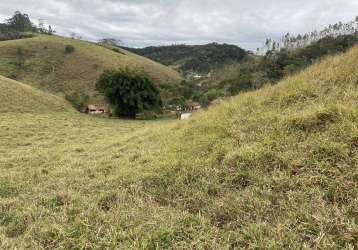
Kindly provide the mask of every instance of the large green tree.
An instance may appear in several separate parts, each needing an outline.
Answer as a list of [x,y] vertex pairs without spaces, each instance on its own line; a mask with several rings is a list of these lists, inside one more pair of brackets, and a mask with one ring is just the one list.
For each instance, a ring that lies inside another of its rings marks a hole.
[[33,24],[27,14],[21,14],[23,13],[17,11],[11,18],[7,19],[5,23],[0,23],[0,41],[5,40],[11,40],[23,38],[32,36],[31,32],[32,33],[38,32],[37,26]]
[[118,70],[105,71],[100,77],[96,85],[98,91],[104,94],[115,110],[115,115],[122,117],[135,118],[138,113],[149,112],[158,112],[161,110],[162,104],[160,93],[157,87],[153,82],[144,72],[137,70],[133,70],[126,67]]
[[12,17],[6,20],[6,24],[9,28],[19,32],[36,32],[37,30],[36,26],[32,23],[28,15],[26,14],[20,13],[22,12],[17,11]]

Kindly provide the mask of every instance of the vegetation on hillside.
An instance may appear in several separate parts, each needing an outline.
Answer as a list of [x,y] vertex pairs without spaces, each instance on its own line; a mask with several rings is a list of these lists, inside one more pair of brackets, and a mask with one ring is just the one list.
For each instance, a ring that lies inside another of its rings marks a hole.
[[138,68],[144,71],[159,85],[174,84],[181,80],[179,73],[165,66],[121,49],[121,53],[118,53],[109,48],[82,41],[54,36],[38,35],[34,38],[0,42],[0,74],[52,93],[56,93],[65,97],[69,100],[73,100],[73,104],[77,107],[87,106],[88,102],[94,103],[103,101],[103,96],[98,93],[95,89],[95,84],[100,75],[106,70],[115,69],[126,66],[133,68]]
[[282,37],[280,41],[276,41],[270,38],[267,39],[263,48],[258,48],[257,51],[260,54],[265,54],[269,51],[278,51],[282,49],[289,50],[293,50],[299,48],[304,48],[320,40],[328,37],[332,38],[336,38],[340,36],[353,35],[358,33],[358,15],[355,20],[345,23],[340,22],[333,24],[329,25],[320,31],[315,30],[304,34],[299,34],[295,35],[287,33]]
[[91,249],[265,249],[354,249],[358,242],[357,231],[358,183],[357,179],[358,153],[358,84],[358,47],[342,55],[327,58],[302,72],[275,85],[240,95],[197,115],[187,122],[165,124],[156,122],[124,121],[97,119],[79,114],[44,114],[40,115],[0,113],[0,167],[5,170],[0,173],[0,248]]
[[[201,46],[191,46],[181,45],[154,47],[150,47],[142,49],[129,49],[134,52],[172,66],[176,64],[187,77],[187,81],[163,88],[164,96],[166,90],[174,88],[178,90],[171,93],[180,93],[169,97],[165,103],[179,105],[189,99],[197,101],[205,106],[219,98],[234,96],[241,92],[260,88],[268,84],[274,84],[284,78],[302,70],[328,55],[345,52],[358,43],[358,20],[343,24],[342,22],[329,26],[320,32],[316,31],[301,35],[294,36],[288,33],[283,37],[281,43],[268,38],[263,49],[266,55],[255,55],[248,53],[236,46],[213,44]],[[192,72],[207,73],[211,73],[193,80],[188,77]]]
[[177,45],[153,47],[149,47],[141,49],[139,48],[125,48],[125,49],[168,66],[175,66],[184,76],[191,73],[208,74],[213,69],[228,63],[239,62],[247,55],[246,51],[234,45],[212,43],[205,45]]
[[187,101],[190,100],[197,101],[201,103],[203,101],[203,104],[205,101],[201,99],[203,98],[201,87],[194,81],[188,81],[184,80],[170,85],[161,84],[159,85],[160,91],[163,98],[163,103],[165,107],[172,106],[186,107],[185,106]]
[[36,26],[30,19],[29,14],[24,14],[18,11],[16,11],[13,16],[5,21],[5,23],[0,23],[0,41],[8,40],[12,40],[32,37],[34,33],[39,33],[51,35],[55,33],[55,31],[50,24],[47,29],[43,23],[44,22],[40,22],[39,26]]
[[[180,75],[175,71],[133,54],[118,47],[121,41],[110,38],[103,39],[97,44],[56,37],[51,38],[43,35],[30,39],[0,43],[0,73],[10,78],[24,82],[47,91],[61,94],[79,110],[83,110],[89,103],[102,102],[104,97],[95,90],[95,83],[102,72],[106,70],[126,66],[141,68],[149,74],[159,88],[164,106],[182,106],[189,100],[199,101],[204,107],[217,98],[232,96],[244,91],[260,88],[269,83],[275,83],[284,78],[305,68],[326,55],[343,52],[358,43],[358,20],[346,24],[340,23],[330,26],[319,32],[315,31],[302,35],[293,36],[289,34],[285,35],[281,43],[268,39],[265,45],[265,56],[255,56],[234,45],[220,44],[215,43],[197,46],[179,45],[156,47],[150,47],[142,49],[128,49],[136,53],[168,65],[177,67],[184,75],[206,74],[210,72],[209,77],[180,81]],[[42,23],[38,27],[32,23],[28,15],[17,11],[13,16],[0,25],[0,34],[13,34],[14,38],[19,38],[17,34],[30,35],[37,33],[54,34],[51,26],[46,29]]]
[[238,63],[227,64],[212,70],[210,77],[201,79],[197,81],[188,80],[166,88],[176,88],[178,95],[172,95],[166,100],[170,104],[181,105],[187,99],[191,99],[200,102],[203,106],[207,106],[211,102],[219,98],[234,96],[242,92],[261,88],[268,84],[274,84],[282,79],[298,72],[304,69],[328,55],[343,53],[358,43],[358,34],[345,35],[334,37],[326,37],[303,48],[289,49],[280,48],[280,50],[270,51],[264,56],[248,55]]
[[248,57],[239,64],[227,65],[219,69],[212,71],[212,76],[202,82],[201,95],[207,96],[210,102],[219,97],[232,96],[244,91],[260,88],[267,84],[273,84],[284,78],[302,70],[316,62],[325,56],[344,52],[351,48],[358,43],[358,34],[345,35],[334,37],[326,37],[303,48],[289,49],[283,49],[272,51],[268,51],[265,56],[252,56]]
[[[187,95],[183,96],[181,89],[182,84],[179,73],[169,68],[124,50],[118,47],[119,41],[109,38],[103,39],[97,44],[76,40],[74,35],[72,40],[55,36],[50,37],[42,34],[54,34],[51,25],[47,30],[41,22],[38,27],[32,23],[28,15],[16,12],[14,16],[0,26],[0,34],[6,34],[3,40],[15,40],[0,43],[0,74],[13,79],[18,80],[43,90],[61,95],[78,110],[82,111],[86,109],[88,105],[104,101],[104,96],[96,91],[95,84],[104,70],[115,70],[122,67],[138,68],[146,72],[159,88],[161,96],[165,105],[186,103],[191,96]],[[32,38],[23,40],[16,40],[23,37]]]
[[123,68],[118,70],[105,71],[100,77],[96,85],[97,90],[101,93],[105,95],[110,104],[114,107],[114,114],[120,117],[135,118],[140,113],[153,113],[160,112],[162,108],[162,101],[158,87],[153,82],[144,72],[127,68]]
[[[95,90],[95,83],[103,71],[123,67],[138,68],[146,72],[155,81],[156,85],[160,85],[175,84],[181,80],[179,73],[169,68],[145,58],[141,57],[119,48],[113,46],[114,39],[104,39],[98,44],[76,40],[74,35],[72,39],[55,36],[47,36],[55,33],[54,29],[49,25],[47,29],[42,21],[37,27],[30,19],[29,15],[19,12],[15,12],[14,16],[6,20],[6,22],[0,25],[0,40],[13,40],[0,42],[0,74],[15,80],[17,80],[49,92],[59,94],[72,103],[75,108],[79,110],[84,110],[87,105],[91,103],[102,102],[104,97]],[[172,92],[168,96],[174,96],[178,92]],[[29,38],[27,39],[17,40],[21,38]]]

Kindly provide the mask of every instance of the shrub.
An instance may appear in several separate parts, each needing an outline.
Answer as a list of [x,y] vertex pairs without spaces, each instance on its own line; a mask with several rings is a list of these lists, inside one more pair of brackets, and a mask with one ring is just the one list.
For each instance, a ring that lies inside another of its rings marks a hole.
[[206,94],[208,101],[210,102],[218,98],[223,96],[223,92],[222,94],[221,91],[214,89],[210,89],[212,90],[209,90]]
[[19,57],[23,57],[25,55],[24,50],[20,47],[18,47],[16,52],[16,56]]
[[65,48],[65,53],[68,54],[73,53],[75,51],[75,47],[71,45],[66,45]]
[[10,238],[14,238],[18,237],[23,234],[26,230],[28,225],[27,218],[19,216],[17,216],[12,219],[13,221],[8,225],[7,226],[5,230],[6,236]]

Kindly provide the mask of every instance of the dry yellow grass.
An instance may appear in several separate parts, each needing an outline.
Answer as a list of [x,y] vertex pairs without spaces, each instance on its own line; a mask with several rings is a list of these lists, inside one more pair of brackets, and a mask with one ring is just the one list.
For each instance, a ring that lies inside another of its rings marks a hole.
[[46,93],[32,87],[10,79],[0,76],[0,112],[2,113],[6,112],[19,113],[40,113],[59,112],[70,111],[74,112],[72,108],[69,104],[59,97]]
[[354,249],[358,244],[358,70],[358,46],[345,54],[328,58],[297,75],[286,79],[275,86],[237,96],[183,122],[148,122],[99,119],[73,113],[39,114],[0,114],[0,242],[2,248],[59,249]]

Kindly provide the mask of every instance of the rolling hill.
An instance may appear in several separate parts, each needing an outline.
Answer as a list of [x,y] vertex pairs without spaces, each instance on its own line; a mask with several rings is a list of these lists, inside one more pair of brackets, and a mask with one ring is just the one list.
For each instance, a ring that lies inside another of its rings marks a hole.
[[71,105],[58,96],[52,95],[25,84],[0,76],[0,113],[5,113],[9,112],[14,113],[43,113],[56,112],[73,111]]
[[234,45],[211,43],[212,44],[200,45],[177,45],[140,48],[124,48],[137,54],[148,58],[174,68],[180,71],[184,75],[192,73],[205,74],[209,73],[213,69],[220,67],[226,64],[239,62],[245,58],[248,53],[239,47]]
[[0,114],[0,153],[0,248],[24,249],[354,249],[358,242],[357,208],[358,204],[358,46],[341,55],[330,56],[297,74],[282,81],[276,85],[241,94],[210,108],[207,112],[198,113],[189,120],[181,122],[148,122],[105,119],[96,119],[76,113],[39,115],[17,114]]
[[103,70],[126,66],[142,69],[148,73],[153,79],[159,83],[171,83],[180,80],[179,74],[173,70],[150,60],[136,55],[124,50],[104,47],[97,44],[55,36],[39,35],[32,38],[0,42],[0,74],[5,76],[42,89],[54,93],[66,94],[74,92],[83,94],[87,94],[92,98],[96,98],[96,93],[94,90],[95,82]]

